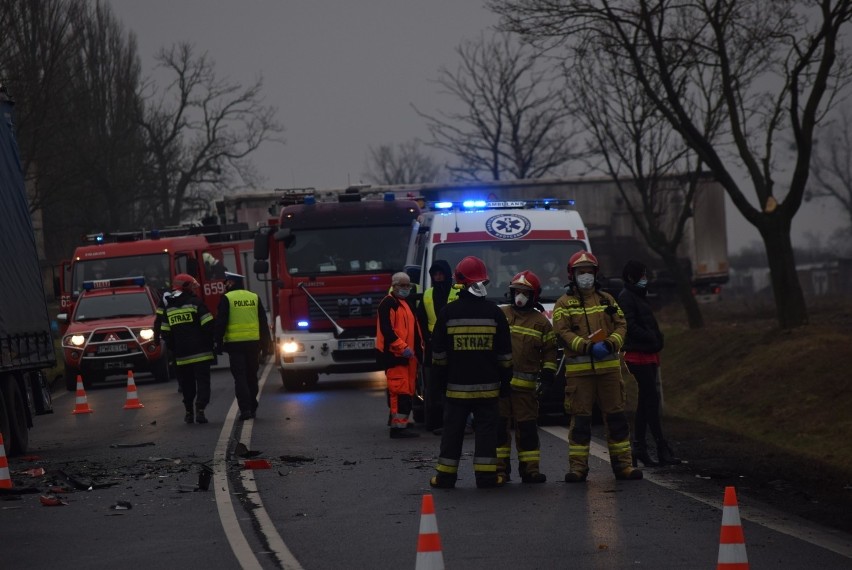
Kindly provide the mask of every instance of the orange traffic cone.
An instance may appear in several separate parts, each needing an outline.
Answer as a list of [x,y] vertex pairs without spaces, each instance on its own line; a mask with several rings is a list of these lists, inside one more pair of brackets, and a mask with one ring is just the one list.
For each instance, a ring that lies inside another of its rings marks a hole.
[[82,376],[78,375],[77,377],[76,394],[75,407],[71,414],[82,414],[91,413],[94,411],[89,407],[83,384]]
[[124,409],[134,409],[145,408],[138,398],[137,391],[132,370],[128,370],[127,374],[128,378],[126,400],[124,407]]
[[8,465],[2,433],[0,433],[0,488],[5,489],[11,489],[13,486]]
[[740,519],[736,495],[734,487],[729,486],[725,488],[725,492],[719,550],[717,564],[717,570],[749,570],[743,532]]
[[444,570],[444,565],[441,544],[434,507],[433,496],[427,493],[422,499],[422,511],[420,523],[415,570]]

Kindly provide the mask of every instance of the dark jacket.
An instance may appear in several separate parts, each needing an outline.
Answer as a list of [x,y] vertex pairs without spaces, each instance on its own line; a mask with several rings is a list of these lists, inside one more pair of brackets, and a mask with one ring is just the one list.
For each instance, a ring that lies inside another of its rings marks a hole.
[[647,290],[626,282],[618,298],[618,303],[622,310],[627,321],[627,332],[625,342],[622,349],[626,352],[658,353],[663,349],[664,339],[650,305],[646,298]]
[[213,316],[202,301],[196,296],[186,291],[172,296],[163,310],[162,318],[159,324],[161,333],[174,357],[178,366],[213,360]]
[[457,300],[446,305],[439,315],[432,337],[433,361],[433,375],[440,384],[447,386],[446,397],[469,398],[498,397],[501,384],[509,385],[512,375],[512,352],[511,335],[506,317],[502,311],[493,301],[473,295],[462,289]]
[[[446,277],[445,281],[438,283],[432,282],[432,297],[436,317],[446,305],[452,289],[452,271],[448,262],[444,260],[440,259],[433,262],[429,270],[430,277],[434,277],[435,271],[443,271]],[[431,365],[431,341],[432,333],[429,329],[428,325],[429,319],[426,304],[424,301],[426,291],[424,291],[424,295],[417,307],[416,314],[423,335],[426,346],[426,352],[424,358],[424,365],[428,366]]]

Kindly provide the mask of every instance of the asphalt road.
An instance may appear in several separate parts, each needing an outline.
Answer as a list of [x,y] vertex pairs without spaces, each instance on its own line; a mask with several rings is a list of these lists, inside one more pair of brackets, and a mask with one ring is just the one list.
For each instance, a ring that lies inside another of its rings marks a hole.
[[[171,568],[393,568],[414,567],[423,494],[432,493],[446,568],[709,568],[717,562],[723,498],[718,489],[665,470],[656,470],[643,482],[615,482],[599,439],[593,446],[592,472],[585,486],[562,483],[567,457],[566,429],[556,426],[542,429],[542,469],[550,478],[544,485],[527,485],[514,481],[502,489],[476,490],[471,465],[473,436],[467,437],[458,486],[453,490],[431,490],[428,485],[440,439],[428,432],[411,441],[389,439],[382,375],[323,376],[315,392],[286,393],[274,369],[266,378],[257,419],[242,424],[234,421],[233,388],[228,370],[215,370],[208,425],[186,425],[176,383],[160,384],[136,378],[142,409],[125,410],[125,384],[91,388],[86,395],[93,414],[72,415],[74,394],[57,395],[53,416],[41,416],[31,434],[30,457],[8,459],[16,493],[0,495],[0,568],[38,568],[59,565],[70,568],[140,568],[155,565]],[[740,497],[739,511],[751,568],[852,568],[852,536],[819,527]],[[240,442],[271,468],[250,470],[234,452]],[[196,490],[202,463],[213,469],[209,491]],[[39,498],[52,492],[65,505],[43,507]],[[23,471],[41,467],[44,476],[28,477]],[[71,492],[56,488],[80,486]]]

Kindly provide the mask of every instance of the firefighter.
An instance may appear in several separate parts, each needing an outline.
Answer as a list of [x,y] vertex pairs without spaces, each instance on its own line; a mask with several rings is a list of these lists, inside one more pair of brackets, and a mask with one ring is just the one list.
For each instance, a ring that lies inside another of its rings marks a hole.
[[444,423],[436,474],[430,481],[430,486],[438,488],[453,488],[456,482],[468,414],[473,413],[475,424],[474,472],[477,488],[500,487],[505,483],[505,477],[497,472],[497,448],[499,416],[498,397],[509,393],[512,370],[512,352],[511,337],[506,317],[497,305],[486,298],[488,277],[484,261],[470,255],[461,260],[455,268],[454,281],[461,290],[456,301],[447,304],[439,314],[433,332],[433,376],[445,391],[444,410]]
[[509,481],[511,470],[511,430],[514,425],[518,460],[518,472],[523,483],[545,483],[546,475],[540,472],[540,446],[537,423],[539,407],[537,397],[553,383],[557,364],[557,350],[556,339],[551,323],[542,312],[544,308],[538,303],[541,293],[540,280],[532,271],[524,270],[514,276],[510,283],[509,290],[512,303],[501,308],[507,319],[511,335],[513,371],[511,382],[511,394],[507,397],[501,397],[499,402],[500,416],[497,453],[497,470]]
[[265,359],[267,355],[272,353],[272,343],[265,310],[258,295],[251,291],[244,289],[244,276],[226,271],[225,276],[225,293],[221,299],[217,310],[215,340],[215,350],[217,354],[228,352],[231,372],[234,379],[235,394],[240,411],[238,419],[242,421],[254,418],[257,410],[259,386],[257,377],[260,361]]
[[443,396],[440,389],[433,380],[431,372],[432,346],[431,337],[439,313],[446,304],[455,300],[458,295],[458,290],[452,286],[452,271],[448,262],[444,260],[435,260],[429,270],[432,286],[424,291],[422,299],[417,309],[417,317],[424,335],[425,347],[424,359],[422,363],[422,377],[424,385],[425,413],[425,428],[440,436],[443,423]]
[[553,315],[554,330],[565,347],[566,368],[565,409],[571,416],[569,431],[569,469],[565,476],[565,482],[584,482],[588,475],[593,405],[597,402],[605,423],[611,466],[617,480],[642,480],[642,472],[632,466],[629,425],[625,413],[624,383],[621,374],[621,364],[618,353],[623,344],[627,327],[624,315],[613,297],[599,288],[596,278],[599,267],[596,257],[587,251],[579,251],[570,258],[567,268],[569,277],[568,290],[556,302]]
[[381,302],[378,307],[376,340],[377,360],[385,371],[387,382],[388,403],[390,411],[390,438],[406,438],[419,437],[419,433],[408,430],[409,416],[412,411],[418,363],[423,357],[423,340],[417,321],[407,299],[412,289],[410,278],[404,271],[393,274],[391,291]]
[[213,344],[213,316],[202,301],[197,295],[199,284],[196,279],[187,274],[178,274],[172,282],[172,293],[167,304],[162,305],[155,323],[154,344],[159,343],[161,334],[175,360],[178,379],[186,412],[183,420],[187,423],[208,423],[205,413],[205,409],[210,400],[211,384],[211,366],[214,359]]

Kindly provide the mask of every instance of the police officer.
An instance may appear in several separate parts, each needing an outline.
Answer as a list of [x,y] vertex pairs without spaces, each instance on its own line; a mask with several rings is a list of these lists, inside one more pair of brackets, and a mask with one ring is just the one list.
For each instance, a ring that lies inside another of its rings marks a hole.
[[224,351],[229,354],[230,369],[234,379],[235,393],[240,411],[238,418],[240,421],[254,418],[258,404],[257,398],[259,390],[258,379],[259,359],[272,352],[272,343],[265,310],[258,295],[251,291],[244,289],[244,276],[226,271],[225,276],[225,293],[222,297],[217,310],[215,341],[216,354],[220,354]]
[[158,312],[155,328],[154,343],[159,343],[161,335],[165,340],[175,361],[179,385],[181,390],[186,411],[184,421],[188,423],[208,423],[205,413],[205,409],[210,399],[210,390],[211,366],[214,359],[213,346],[213,316],[197,295],[199,284],[195,278],[187,274],[177,274],[172,283],[172,293],[167,304],[162,305]]
[[433,376],[445,390],[444,429],[442,435],[436,475],[430,479],[430,486],[438,488],[453,488],[457,479],[467,417],[472,412],[476,424],[474,457],[473,461],[476,484],[479,488],[503,486],[505,477],[497,472],[497,434],[499,418],[498,399],[501,393],[508,394],[512,372],[512,349],[509,328],[505,315],[495,303],[485,298],[488,276],[484,261],[470,255],[461,260],[456,267],[454,277],[457,286],[462,287],[457,300],[447,304],[439,314],[433,332]]
[[617,480],[642,480],[642,471],[633,467],[628,422],[625,414],[624,388],[618,352],[623,344],[627,326],[623,313],[612,296],[601,290],[596,278],[599,267],[596,257],[587,251],[579,251],[570,258],[568,265],[569,282],[567,291],[555,304],[553,316],[554,330],[565,346],[566,368],[565,407],[571,418],[569,430],[569,469],[564,480],[570,483],[583,482],[587,479],[593,405],[597,402],[604,416],[611,466]]
[[409,276],[403,272],[393,274],[391,291],[381,302],[378,308],[376,345],[378,362],[385,371],[387,380],[388,400],[390,411],[390,438],[402,438],[419,437],[418,433],[408,430],[408,418],[412,411],[418,363],[423,357],[423,346],[422,335],[416,319],[407,299],[412,289]]
[[440,388],[434,380],[431,373],[432,347],[431,337],[439,313],[446,304],[455,300],[458,295],[458,289],[452,287],[452,271],[448,262],[444,260],[435,260],[429,270],[430,277],[432,286],[424,291],[421,301],[417,308],[417,317],[424,335],[425,345],[425,352],[422,364],[422,376],[424,387],[425,413],[425,428],[437,435],[441,434],[443,422],[443,396]]
[[500,398],[500,423],[497,448],[498,472],[510,480],[511,430],[513,423],[518,454],[518,472],[523,483],[542,483],[546,481],[546,475],[540,472],[540,444],[537,424],[539,408],[538,396],[552,384],[557,366],[557,350],[556,339],[551,323],[542,312],[543,308],[538,302],[542,288],[538,277],[532,271],[524,270],[514,276],[509,287],[512,303],[501,308],[507,319],[511,334],[513,370],[510,396]]

